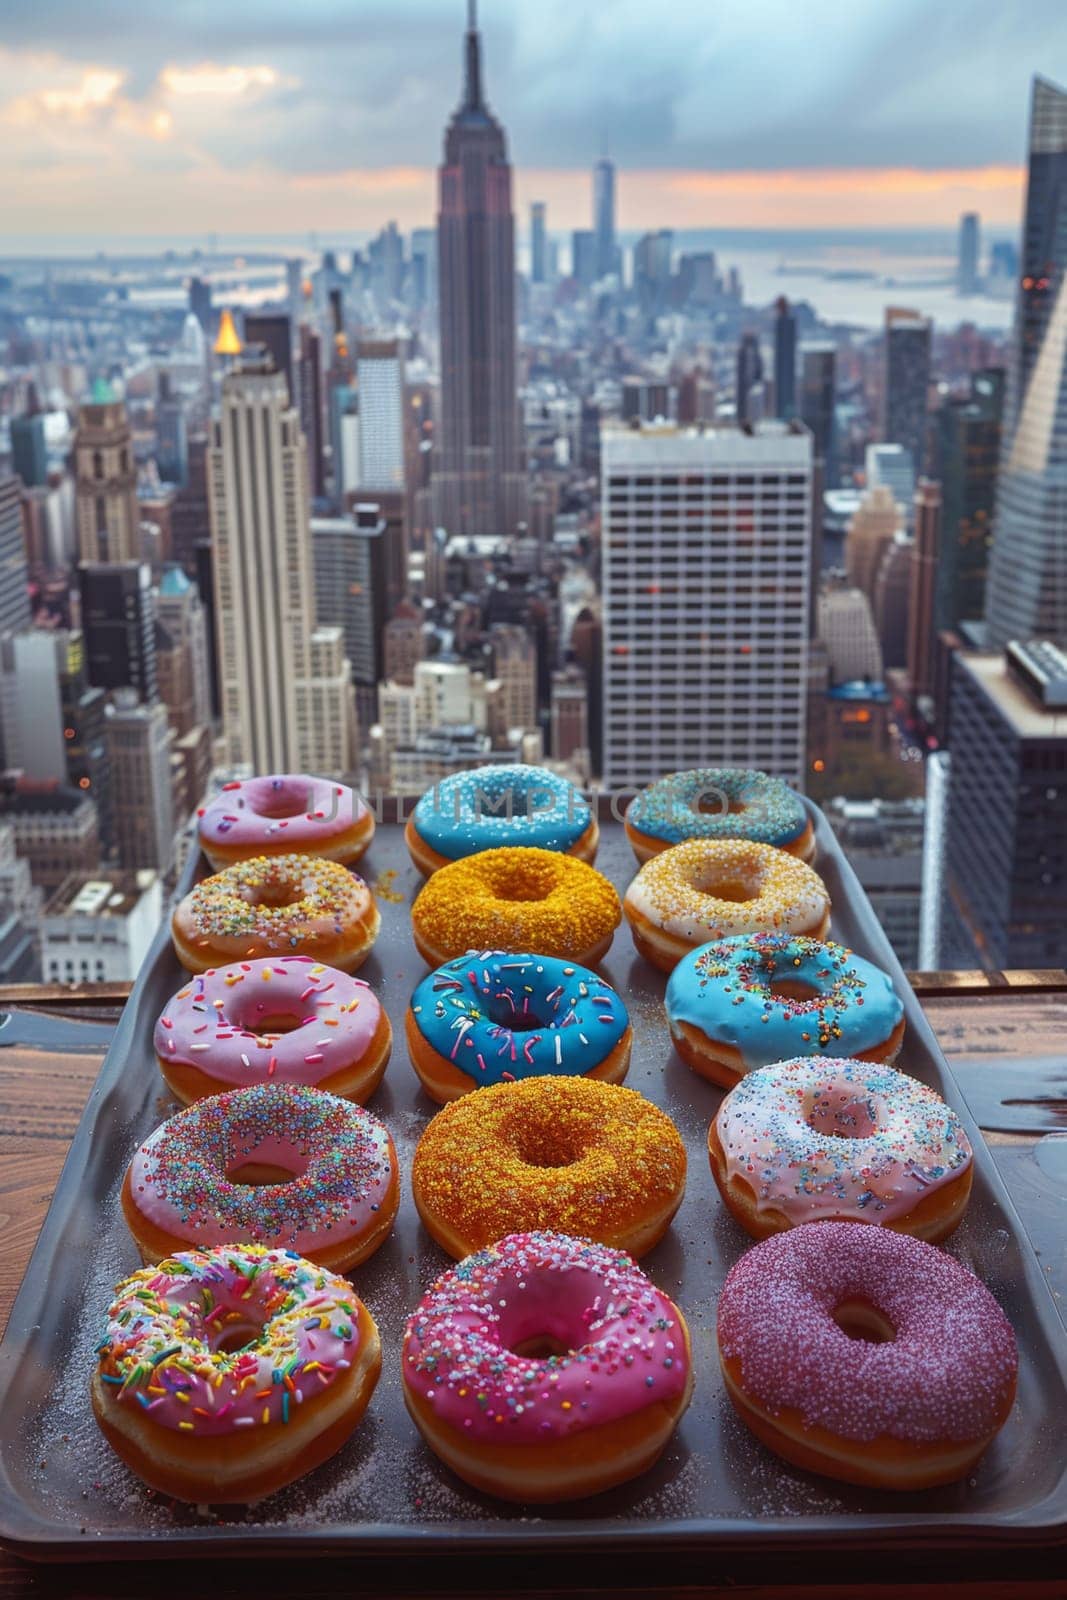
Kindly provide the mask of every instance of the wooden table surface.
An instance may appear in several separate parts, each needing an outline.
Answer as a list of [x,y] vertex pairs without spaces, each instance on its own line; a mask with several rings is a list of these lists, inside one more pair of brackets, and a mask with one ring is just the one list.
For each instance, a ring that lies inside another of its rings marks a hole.
[[[821,1579],[794,1556],[791,1571],[770,1577],[741,1568],[714,1572],[630,1570],[607,1587],[574,1588],[564,1570],[548,1572],[533,1559],[470,1571],[461,1582],[430,1573],[418,1593],[476,1594],[514,1592],[575,1600],[655,1594],[665,1600],[731,1595],[753,1600],[840,1600],[856,1594],[872,1600],[936,1591],[950,1600],[966,1595],[979,1600],[1067,1600],[1067,1550],[1057,1557],[1006,1559],[986,1553],[977,1562],[961,1551],[934,1568],[929,1555],[866,1571],[858,1558],[854,1572]],[[106,1044],[105,1035],[96,1049],[5,1047],[0,1032],[0,1331],[5,1323]],[[414,1600],[414,1592],[392,1580],[389,1571],[347,1561],[316,1561],[313,1572],[295,1562],[174,1563],[165,1571],[139,1564],[48,1566],[28,1564],[0,1550],[0,1597],[205,1595],[207,1600],[244,1596],[379,1594]],[[1067,974],[1045,973],[962,978],[954,974],[923,975],[916,983],[928,1016],[949,1057],[1004,1059],[1004,1071],[1021,1077],[1010,1098],[1026,1099],[1025,1059],[1064,1059],[1067,1036]],[[1067,1231],[1063,1226],[1067,1165],[1047,1162],[1037,1133],[986,1133],[989,1144],[1041,1259],[1062,1314],[1067,1301]],[[21,1008],[61,1019],[61,1033],[74,1022],[114,1022],[124,994],[122,987],[45,996],[39,987],[14,993],[0,990],[0,1007],[15,1001]]]

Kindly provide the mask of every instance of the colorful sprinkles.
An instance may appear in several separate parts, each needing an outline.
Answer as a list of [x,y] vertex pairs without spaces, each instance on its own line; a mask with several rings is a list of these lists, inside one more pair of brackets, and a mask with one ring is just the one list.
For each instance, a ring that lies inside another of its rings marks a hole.
[[586,1074],[598,1066],[622,1039],[630,1023],[626,1009],[610,985],[589,969],[546,956],[495,951],[471,952],[444,964],[418,985],[411,998],[411,1015],[427,1043],[480,1086],[532,1076]]
[[715,1124],[725,1158],[727,1181],[739,1177],[756,1195],[757,1209],[782,1211],[793,1224],[833,1217],[888,1224],[911,1211],[923,1196],[953,1179],[972,1162],[971,1146],[955,1112],[930,1088],[891,1067],[849,1060],[800,1058],[757,1069],[741,1079],[722,1102]]
[[365,920],[370,912],[378,916],[365,881],[340,864],[306,855],[288,854],[270,857],[258,856],[242,861],[200,881],[179,905],[174,915],[175,928],[196,948],[232,948],[232,957],[302,952],[313,954],[349,933],[352,923]]
[[[685,955],[671,973],[664,1001],[672,1034],[681,1022],[699,1030],[711,1040],[738,1049],[745,1070],[801,1055],[827,1052],[849,1056],[875,1048],[892,1037],[904,1013],[902,1004],[885,972],[839,945],[785,933],[760,932],[716,940]],[[810,996],[778,992],[775,986],[790,983],[812,990]]]
[[[549,1443],[685,1394],[689,1379],[689,1348],[679,1312],[624,1253],[583,1239],[537,1231],[513,1235],[455,1265],[437,1280],[408,1321],[402,1362],[403,1382],[431,1405],[436,1418],[474,1440],[514,1444]],[[549,1335],[564,1352],[545,1356],[521,1355],[515,1348],[539,1335]]]
[[626,822],[635,831],[671,845],[690,839],[714,840],[743,839],[784,848],[800,838],[809,823],[802,800],[781,780],[755,769],[715,768],[690,770],[667,775],[638,794],[627,809]]
[[642,920],[693,945],[761,929],[802,934],[819,929],[829,909],[828,891],[817,873],[799,858],[769,845],[739,840],[708,841],[696,839],[673,846],[654,856],[642,866],[626,891],[625,908],[631,922]]
[[[388,1132],[376,1117],[348,1101],[310,1087],[271,1082],[200,1100],[159,1127],[136,1152],[130,1167],[130,1190],[136,1207],[157,1227],[194,1245],[242,1241],[284,1246],[307,1255],[374,1228],[375,1218],[397,1175]],[[293,1172],[288,1181],[252,1185],[235,1181],[228,1175],[254,1162]]]
[[[102,1342],[97,1346],[99,1378],[115,1403],[140,1406],[157,1426],[204,1435],[226,1435],[239,1426],[287,1424],[294,1408],[310,1402],[351,1366],[360,1345],[360,1303],[347,1280],[315,1266],[294,1252],[249,1244],[179,1252],[156,1267],[144,1268],[117,1286]],[[221,1348],[236,1338],[244,1339],[237,1349]]]

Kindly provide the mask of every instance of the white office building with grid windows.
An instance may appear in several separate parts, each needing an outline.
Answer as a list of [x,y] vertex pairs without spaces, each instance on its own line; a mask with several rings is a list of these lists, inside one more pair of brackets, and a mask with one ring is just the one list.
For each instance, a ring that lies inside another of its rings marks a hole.
[[601,431],[604,785],[615,790],[644,785],[673,770],[722,765],[755,767],[799,783],[804,773],[809,624],[813,450],[811,435],[800,423],[765,420],[748,426],[682,427],[655,423],[632,427],[608,422]]

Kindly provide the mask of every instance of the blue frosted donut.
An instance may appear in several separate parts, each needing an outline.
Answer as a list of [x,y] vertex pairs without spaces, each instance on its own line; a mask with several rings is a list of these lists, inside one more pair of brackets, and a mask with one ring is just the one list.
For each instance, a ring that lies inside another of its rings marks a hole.
[[451,1100],[475,1088],[539,1076],[593,1076],[619,1083],[629,1065],[631,1030],[627,1010],[613,988],[592,970],[545,955],[471,951],[440,966],[415,988],[406,1017],[407,1040],[413,1065],[428,1092],[439,1101]]
[[665,1005],[672,1038],[683,1059],[698,1072],[728,1087],[748,1071],[789,1058],[824,1055],[888,1061],[895,1056],[903,1029],[903,1006],[885,972],[839,945],[802,936],[761,932],[724,938],[691,951],[674,968],[666,990]]
[[590,807],[576,786],[544,768],[517,764],[497,764],[445,776],[419,799],[409,820],[405,836],[415,864],[427,875],[450,861],[502,846],[525,846],[573,854],[589,862],[594,860],[599,830]]
[[808,860],[814,849],[813,830],[803,802],[782,780],[753,769],[709,768],[669,774],[636,796],[626,811],[625,828],[638,858],[642,862],[665,848],[693,838],[708,840],[742,839],[781,848]]

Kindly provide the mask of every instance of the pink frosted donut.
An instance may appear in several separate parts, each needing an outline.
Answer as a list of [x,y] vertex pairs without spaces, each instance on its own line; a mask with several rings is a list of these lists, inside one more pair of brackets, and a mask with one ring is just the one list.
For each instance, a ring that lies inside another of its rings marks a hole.
[[973,1274],[943,1251],[907,1235],[843,1222],[822,1222],[776,1234],[752,1248],[730,1269],[718,1305],[718,1346],[727,1391],[740,1415],[761,1440],[792,1463],[850,1482],[906,1490],[954,1481],[970,1470],[1007,1419],[1016,1392],[1017,1354],[1014,1332],[993,1296]]
[[347,1272],[374,1253],[390,1232],[400,1198],[397,1159],[390,1133],[378,1119],[352,1102],[307,1086],[268,1082],[197,1101],[153,1131],[135,1152],[122,1186],[121,1201],[127,1223],[145,1261],[160,1261],[185,1248],[244,1241],[287,1248],[332,1270]]
[[437,1280],[408,1321],[401,1362],[405,1402],[428,1445],[462,1477],[487,1493],[517,1501],[557,1501],[592,1494],[633,1477],[655,1461],[688,1404],[692,1386],[689,1334],[681,1311],[621,1251],[558,1233],[514,1234],[454,1265]]
[[173,1094],[185,1104],[211,1094],[269,1081],[311,1085],[362,1103],[381,1081],[391,1048],[391,1029],[386,1013],[365,981],[302,956],[246,960],[192,976],[168,1003],[155,1026],[154,1041],[159,1068]]
[[341,1448],[365,1409],[380,1374],[382,1348],[373,1318],[345,1280],[287,1250],[268,1250],[258,1245],[226,1245],[204,1251],[186,1250],[159,1266],[145,1267],[118,1285],[110,1305],[91,1388],[93,1410],[101,1430],[118,1454],[144,1481],[164,1494],[193,1502],[252,1503],[312,1469]]
[[309,854],[349,865],[361,857],[374,833],[374,817],[360,796],[352,789],[328,779],[305,774],[277,774],[228,783],[208,805],[198,810],[200,845],[216,872],[243,859],[272,854]]

